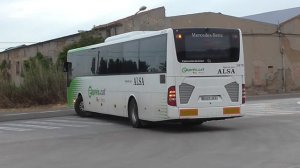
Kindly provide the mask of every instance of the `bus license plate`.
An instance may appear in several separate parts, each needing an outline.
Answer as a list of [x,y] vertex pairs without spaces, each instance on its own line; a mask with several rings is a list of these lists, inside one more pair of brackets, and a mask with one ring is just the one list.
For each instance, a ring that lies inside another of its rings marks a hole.
[[214,100],[218,100],[218,96],[214,96],[210,95],[211,96],[201,96],[201,100],[208,101]]

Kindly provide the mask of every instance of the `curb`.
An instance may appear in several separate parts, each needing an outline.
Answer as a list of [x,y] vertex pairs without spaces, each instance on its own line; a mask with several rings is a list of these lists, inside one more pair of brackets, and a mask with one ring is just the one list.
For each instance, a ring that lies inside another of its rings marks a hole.
[[20,120],[35,119],[44,118],[59,117],[66,116],[75,115],[75,114],[74,110],[70,109],[68,109],[66,110],[47,111],[37,112],[19,113],[11,113],[0,115],[0,122],[7,121]]

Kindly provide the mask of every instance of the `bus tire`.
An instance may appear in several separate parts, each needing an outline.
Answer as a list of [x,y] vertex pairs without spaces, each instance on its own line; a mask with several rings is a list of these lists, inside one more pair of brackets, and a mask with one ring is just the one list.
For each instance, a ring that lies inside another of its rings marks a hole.
[[81,117],[87,117],[91,115],[90,113],[84,110],[84,104],[82,96],[79,95],[76,100],[74,104],[74,108],[77,115]]
[[132,126],[132,127],[137,128],[141,128],[142,126],[142,122],[139,118],[138,111],[138,107],[135,99],[131,99],[129,103],[128,112],[128,117]]

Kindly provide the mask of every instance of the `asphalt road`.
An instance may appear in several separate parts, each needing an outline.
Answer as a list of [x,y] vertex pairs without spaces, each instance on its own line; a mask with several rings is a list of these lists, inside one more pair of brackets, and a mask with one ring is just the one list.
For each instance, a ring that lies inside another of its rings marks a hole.
[[102,168],[197,168],[300,168],[300,103],[300,99],[293,98],[291,99],[283,99],[256,101],[249,102],[245,108],[246,116],[242,118],[220,121],[208,122],[193,128],[185,128],[178,124],[163,123],[155,125],[145,129],[135,129],[131,127],[126,119],[116,117],[102,116],[95,118],[80,118],[76,116],[69,116],[11,121],[0,122],[0,168],[7,168]]

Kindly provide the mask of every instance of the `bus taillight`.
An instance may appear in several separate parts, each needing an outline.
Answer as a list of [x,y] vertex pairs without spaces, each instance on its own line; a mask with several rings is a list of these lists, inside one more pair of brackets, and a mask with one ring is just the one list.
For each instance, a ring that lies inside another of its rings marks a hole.
[[246,98],[246,93],[245,84],[242,84],[242,104],[245,104]]
[[176,102],[176,93],[175,86],[172,86],[168,88],[168,105],[172,106],[176,106],[177,105]]

